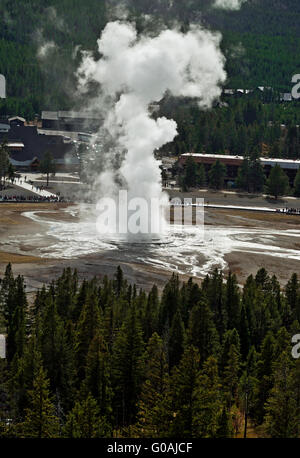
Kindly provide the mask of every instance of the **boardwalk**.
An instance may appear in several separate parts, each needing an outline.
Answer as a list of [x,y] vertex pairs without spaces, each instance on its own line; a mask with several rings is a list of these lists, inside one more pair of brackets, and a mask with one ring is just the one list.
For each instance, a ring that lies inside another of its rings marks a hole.
[[14,183],[15,188],[16,186],[16,193],[18,194],[22,194],[22,190],[28,191],[38,196],[43,197],[49,198],[53,197],[57,197],[57,195],[53,193],[35,186],[35,185],[25,181],[25,175],[21,175],[20,178],[15,178]]

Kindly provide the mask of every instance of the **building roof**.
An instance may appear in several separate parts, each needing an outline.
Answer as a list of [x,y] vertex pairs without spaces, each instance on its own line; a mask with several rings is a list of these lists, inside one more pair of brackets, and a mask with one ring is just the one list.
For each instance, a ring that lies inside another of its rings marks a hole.
[[0,132],[8,132],[10,130],[10,126],[9,124],[1,123],[0,124]]
[[10,118],[9,117],[8,122],[12,122],[13,121],[18,120],[24,123],[26,122],[26,119],[22,117],[18,116],[15,116]]
[[42,111],[42,119],[53,120],[58,120],[58,112],[48,111]]
[[9,148],[24,148],[24,146],[25,146],[23,142],[8,142],[7,145]]
[[95,120],[99,118],[100,117],[94,114],[95,113],[84,111],[80,112],[74,111],[42,111],[42,120],[51,120],[58,121],[61,119],[91,119]]
[[94,114],[95,113],[90,112],[86,112],[66,111],[59,111],[58,113],[58,117],[61,118],[81,119],[96,119],[99,117]]
[[[273,167],[277,164],[283,168],[290,169],[300,169],[300,160],[285,159],[279,158],[269,158],[261,157],[260,160],[263,166],[269,165]],[[244,160],[243,156],[213,154],[189,153],[185,153],[180,156],[184,158],[191,157],[216,160],[233,161],[239,163]]]
[[18,161],[12,158],[10,158],[10,160],[11,164],[15,167],[30,167],[34,159],[34,157],[32,160],[22,161]]
[[232,155],[228,155],[214,154],[194,153],[185,153],[180,156],[182,157],[197,157],[202,158],[200,157],[206,158],[221,159],[234,159],[243,160],[244,158],[245,157],[241,156],[235,155],[237,156]]
[[35,158],[42,159],[47,151],[52,155],[54,160],[59,159],[63,159],[67,154],[72,156],[76,150],[72,143],[65,143],[63,137],[52,135],[51,136],[45,135],[39,135],[36,126],[23,126],[11,125],[9,132],[0,132],[0,143],[5,140],[8,142],[9,146],[16,148],[22,148],[22,151],[15,151],[11,152],[11,158],[16,161],[20,162],[33,160]]
[[80,163],[80,161],[78,157],[74,156],[71,157],[67,156],[67,157],[60,159],[56,159],[54,162],[58,165],[68,164],[69,165],[79,165]]
[[78,140],[78,132],[76,132],[61,130],[46,129],[38,128],[38,133],[42,135],[53,136],[70,137],[74,142],[74,140]]

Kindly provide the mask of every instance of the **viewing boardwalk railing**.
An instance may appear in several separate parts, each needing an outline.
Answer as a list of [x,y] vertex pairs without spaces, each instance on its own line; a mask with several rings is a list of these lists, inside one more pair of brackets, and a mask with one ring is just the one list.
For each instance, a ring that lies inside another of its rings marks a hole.
[[65,198],[52,195],[54,196],[45,197],[41,196],[25,196],[21,195],[9,196],[3,195],[5,196],[0,196],[0,203],[29,203],[50,202],[68,202],[68,200],[64,199]]
[[51,197],[55,196],[55,194],[46,190],[41,187],[36,186],[33,182],[29,181],[26,181],[23,176],[22,177],[14,179],[13,184],[14,186],[27,192],[29,192],[33,194],[38,196],[47,198],[47,197],[51,198]]
[[[37,186],[32,182],[27,180],[23,176],[14,179],[13,182],[8,178],[5,180],[7,184],[12,184],[14,187],[15,194],[8,193],[0,195],[0,203],[6,203],[10,202],[19,203],[25,203],[56,202],[64,202],[68,200],[61,196],[56,195],[52,192],[46,190],[42,187]],[[24,190],[26,193],[25,195]]]

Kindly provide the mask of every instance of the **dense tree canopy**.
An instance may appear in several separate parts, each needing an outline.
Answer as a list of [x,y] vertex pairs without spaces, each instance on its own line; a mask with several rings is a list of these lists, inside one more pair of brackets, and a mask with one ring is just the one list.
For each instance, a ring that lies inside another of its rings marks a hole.
[[0,434],[4,437],[68,437],[72,438],[117,437],[232,437],[247,433],[247,425],[258,426],[259,435],[269,437],[299,437],[299,400],[300,382],[298,361],[291,357],[291,337],[299,332],[300,302],[300,283],[295,273],[282,292],[276,278],[269,276],[265,269],[260,269],[255,277],[249,276],[243,289],[239,289],[235,275],[230,274],[226,280],[218,270],[207,276],[200,286],[191,279],[182,285],[174,274],[158,297],[156,286],[147,294],[128,284],[119,267],[113,281],[106,278],[101,282],[96,279],[79,284],[76,271],[67,268],[59,279],[37,292],[34,304],[28,305],[23,277],[14,277],[10,264],[1,282],[1,332],[7,334],[7,361],[0,360]]
[[[49,0],[46,4],[40,0],[0,0],[0,70],[7,78],[8,100],[0,102],[0,114],[15,113],[31,118],[43,109],[66,109],[73,106],[75,102],[73,97],[75,88],[74,73],[79,59],[73,59],[75,50],[78,46],[95,51],[101,31],[108,21],[117,17],[116,12],[119,2],[115,0]],[[295,59],[300,46],[300,10],[298,0],[286,0],[279,2],[264,0],[257,2],[246,2],[240,11],[228,11],[218,10],[212,7],[213,0],[193,0],[187,3],[173,0],[171,7],[169,1],[154,0],[150,3],[144,0],[127,0],[128,19],[136,22],[139,31],[152,32],[162,27],[163,23],[172,26],[175,18],[185,31],[191,23],[200,22],[213,29],[220,31],[223,35],[222,49],[227,59],[228,87],[240,88],[254,88],[258,86],[270,86],[277,90],[291,90],[291,79],[293,75],[300,72]],[[47,43],[55,44],[47,55],[47,59],[43,59],[43,46]],[[153,15],[152,21],[146,20],[145,13]],[[272,93],[266,96],[272,99]]]

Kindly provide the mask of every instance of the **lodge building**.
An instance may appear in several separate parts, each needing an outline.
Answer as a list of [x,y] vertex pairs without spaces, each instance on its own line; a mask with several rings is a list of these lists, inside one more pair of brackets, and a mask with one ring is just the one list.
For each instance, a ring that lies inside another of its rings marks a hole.
[[37,126],[30,125],[26,125],[26,119],[18,117],[14,117],[0,121],[0,144],[5,142],[8,148],[11,162],[15,169],[22,171],[34,171],[39,169],[40,162],[44,157],[46,153],[51,153],[58,170],[67,171],[74,171],[78,170],[80,162],[77,153],[76,147],[74,143],[66,140],[64,136],[58,135],[45,135],[40,133]]
[[[196,163],[203,164],[206,172],[208,173],[212,165],[218,160],[226,166],[227,174],[225,179],[225,183],[234,183],[238,175],[238,171],[242,164],[244,159],[244,156],[221,155],[215,154],[207,154],[188,153],[180,155],[179,159],[179,163],[181,167],[184,167],[188,158],[192,157]],[[290,185],[293,185],[295,177],[300,166],[300,160],[269,158],[261,157],[260,160],[266,176],[268,178],[272,168],[277,164],[282,168],[289,178]]]

